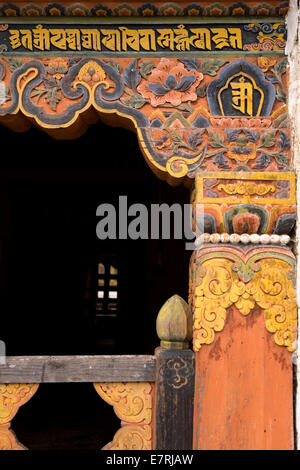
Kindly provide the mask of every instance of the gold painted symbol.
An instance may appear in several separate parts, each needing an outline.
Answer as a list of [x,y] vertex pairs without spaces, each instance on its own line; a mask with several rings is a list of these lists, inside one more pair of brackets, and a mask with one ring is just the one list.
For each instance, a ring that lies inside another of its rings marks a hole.
[[[241,112],[242,115],[254,116],[260,116],[261,111],[264,99],[264,92],[257,85],[254,79],[249,75],[243,72],[240,72],[230,77],[229,77],[225,85],[220,90],[218,94],[218,100],[222,116],[229,115],[229,113],[224,111],[224,104],[228,97],[229,96],[222,96],[223,92],[231,88],[232,99],[231,104],[233,108]],[[254,91],[258,92],[256,97],[257,101],[257,110],[253,111],[254,97]]]
[[238,82],[231,82],[230,85],[232,89],[232,106],[243,114],[247,113],[249,116],[253,115],[253,87],[250,82],[246,82],[244,77],[242,75]]

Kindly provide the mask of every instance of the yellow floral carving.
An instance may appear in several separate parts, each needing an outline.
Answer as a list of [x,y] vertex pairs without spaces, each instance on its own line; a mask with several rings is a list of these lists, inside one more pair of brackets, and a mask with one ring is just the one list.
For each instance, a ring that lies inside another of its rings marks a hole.
[[222,190],[226,193],[232,195],[232,194],[247,195],[264,195],[270,192],[274,193],[276,189],[274,185],[258,184],[254,182],[237,182],[239,183],[221,184],[218,185],[218,190]]
[[94,385],[97,392],[106,402],[113,406],[116,414],[122,421],[122,427],[115,435],[113,441],[104,447],[105,450],[151,450],[152,442],[152,385],[147,382],[135,382],[125,383],[95,383]]
[[141,426],[127,425],[118,430],[114,437],[112,442],[108,443],[102,450],[151,450],[151,428],[149,425]]
[[259,57],[257,61],[259,66],[263,72],[267,72],[269,68],[276,64],[277,59],[272,59],[265,57]]
[[211,259],[202,264],[202,278],[199,285],[195,289],[194,330],[194,349],[199,350],[203,344],[212,344],[216,332],[223,330],[226,318],[226,309],[234,304],[243,315],[248,315],[256,304],[264,310],[266,328],[269,332],[274,333],[274,339],[276,344],[287,347],[289,351],[294,351],[297,328],[297,313],[295,295],[292,285],[287,276],[290,266],[287,262],[277,259],[262,259],[256,264],[261,268],[254,275],[251,281],[247,283],[240,281],[237,273],[231,270],[232,262],[226,259]]
[[10,422],[17,412],[20,406],[27,402],[35,393],[39,385],[37,384],[27,384],[0,384],[0,425],[5,424]]
[[20,406],[26,403],[34,395],[38,388],[39,384],[2,384],[0,386],[0,450],[22,450],[27,449],[19,443],[14,433],[10,428],[11,421],[16,414]]
[[9,429],[9,427],[2,425],[0,425],[0,451],[3,450],[26,450],[26,448],[19,443],[13,431]]

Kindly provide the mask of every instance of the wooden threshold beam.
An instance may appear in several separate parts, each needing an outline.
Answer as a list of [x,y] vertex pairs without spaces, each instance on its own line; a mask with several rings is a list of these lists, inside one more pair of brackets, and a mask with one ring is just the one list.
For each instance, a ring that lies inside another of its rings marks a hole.
[[155,356],[147,355],[100,355],[96,356],[92,355],[80,356],[9,356],[5,357],[6,363],[0,366],[0,383],[45,383],[76,382],[151,382],[155,381],[155,369],[156,363]]

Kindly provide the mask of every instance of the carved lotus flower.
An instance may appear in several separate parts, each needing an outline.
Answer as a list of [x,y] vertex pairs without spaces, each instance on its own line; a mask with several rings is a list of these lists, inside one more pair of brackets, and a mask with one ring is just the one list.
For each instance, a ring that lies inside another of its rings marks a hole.
[[255,146],[251,142],[246,145],[242,146],[238,145],[234,142],[233,142],[229,144],[228,154],[227,154],[229,158],[233,159],[240,162],[243,162],[257,158],[256,157],[256,151]]
[[168,59],[162,58],[157,66],[152,71],[147,80],[143,80],[136,90],[145,98],[150,99],[151,105],[155,107],[169,102],[172,106],[177,106],[186,101],[197,101],[197,96],[196,89],[203,78],[203,74],[195,70],[187,70],[184,65],[176,59]]

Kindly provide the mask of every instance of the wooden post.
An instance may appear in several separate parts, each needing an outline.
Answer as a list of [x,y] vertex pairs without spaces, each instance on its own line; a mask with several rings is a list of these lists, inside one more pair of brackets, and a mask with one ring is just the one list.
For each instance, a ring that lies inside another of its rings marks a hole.
[[157,366],[156,371],[155,398],[155,425],[154,450],[192,450],[193,438],[194,380],[194,352],[188,348],[192,335],[192,314],[187,304],[179,295],[174,295],[162,307],[157,318],[157,332],[162,344],[155,352]]

